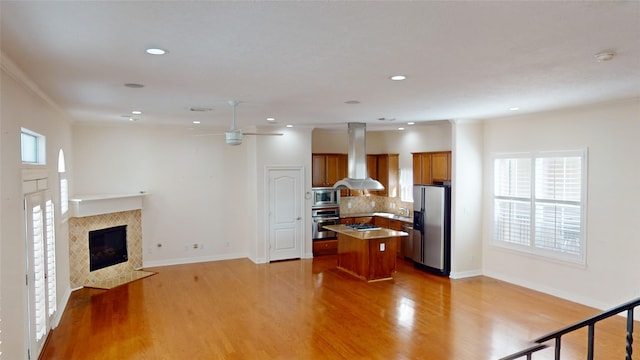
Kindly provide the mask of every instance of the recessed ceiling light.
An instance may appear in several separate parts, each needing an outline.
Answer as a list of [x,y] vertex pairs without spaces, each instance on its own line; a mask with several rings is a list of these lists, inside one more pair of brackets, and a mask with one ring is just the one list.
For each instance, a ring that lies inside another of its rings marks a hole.
[[291,128],[294,126],[290,124],[287,124],[286,126],[287,128]]
[[416,123],[414,122],[409,122],[406,124],[410,125],[414,125]]
[[518,107],[512,107],[508,109],[511,111],[517,111],[521,109]]
[[142,113],[142,112],[138,110],[135,110],[130,112],[133,114],[136,115],[141,115]]
[[399,127],[398,130],[401,131],[405,130],[405,128],[403,127]]
[[394,81],[401,81],[406,79],[406,76],[404,75],[393,75],[395,76],[391,76],[390,79]]
[[345,104],[360,104],[360,101],[356,100],[348,100],[350,101],[345,101]]
[[271,117],[267,117],[266,120],[270,122],[276,121],[275,120],[275,118]]
[[145,50],[148,54],[155,55],[162,55],[166,54],[167,51],[163,49],[159,48],[149,48]]
[[196,120],[191,123],[195,124],[200,124],[201,122]]
[[135,118],[131,118],[133,117],[129,118],[129,121],[133,122],[138,120]]
[[134,83],[125,83],[124,85],[125,87],[134,88],[143,88],[144,86],[145,85]]

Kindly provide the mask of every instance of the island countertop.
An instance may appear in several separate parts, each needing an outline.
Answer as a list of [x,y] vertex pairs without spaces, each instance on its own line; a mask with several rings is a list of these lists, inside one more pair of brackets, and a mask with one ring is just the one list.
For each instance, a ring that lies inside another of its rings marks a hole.
[[360,231],[352,229],[343,224],[339,225],[330,225],[323,227],[329,230],[337,232],[336,233],[345,235],[362,240],[377,239],[393,237],[397,237],[408,236],[408,233],[401,231],[384,228],[377,230],[372,230]]

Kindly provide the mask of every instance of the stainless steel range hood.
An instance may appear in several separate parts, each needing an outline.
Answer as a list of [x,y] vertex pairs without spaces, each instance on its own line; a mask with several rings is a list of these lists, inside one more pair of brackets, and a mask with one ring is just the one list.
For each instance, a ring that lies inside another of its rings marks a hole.
[[338,189],[345,188],[357,190],[384,190],[384,186],[378,181],[368,177],[367,171],[366,150],[366,123],[348,123],[348,177],[338,181],[334,184],[334,188]]

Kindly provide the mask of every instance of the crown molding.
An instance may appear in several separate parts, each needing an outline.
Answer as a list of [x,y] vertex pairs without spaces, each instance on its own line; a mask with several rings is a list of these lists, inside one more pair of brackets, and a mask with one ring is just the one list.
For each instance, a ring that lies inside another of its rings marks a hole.
[[34,81],[30,79],[28,75],[19,68],[4,52],[0,52],[0,68],[12,78],[22,85],[33,94],[61,113],[68,115],[65,111],[44,92]]

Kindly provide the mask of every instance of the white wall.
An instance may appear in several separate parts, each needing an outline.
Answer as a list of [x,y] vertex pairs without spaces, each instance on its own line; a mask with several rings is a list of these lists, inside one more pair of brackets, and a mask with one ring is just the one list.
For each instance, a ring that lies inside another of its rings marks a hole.
[[[75,180],[71,195],[127,193],[145,191],[149,193],[143,200],[142,222],[143,234],[143,262],[145,266],[153,266],[244,257],[248,257],[252,223],[247,220],[249,199],[256,194],[249,190],[252,183],[249,164],[251,139],[247,139],[244,144],[237,146],[226,145],[223,136],[197,137],[186,128],[169,126],[147,126],[136,123],[126,123],[120,126],[73,125]],[[199,244],[198,250],[193,248],[193,244]]]
[[453,123],[452,175],[452,245],[452,265],[451,278],[457,278],[482,274],[482,224],[483,214],[482,210],[483,168],[483,122],[462,122],[458,121]]
[[491,216],[484,216],[484,255],[483,264],[485,274],[602,309],[616,305],[639,295],[640,281],[640,238],[637,227],[640,199],[640,162],[637,157],[640,152],[640,100],[635,100],[548,113],[487,121],[484,128],[484,160],[485,164],[484,181],[484,214],[491,214],[491,157],[494,153],[545,150],[588,149],[587,265],[584,267],[546,260],[500,249],[491,245]]
[[26,260],[22,182],[22,168],[20,153],[20,128],[24,127],[46,136],[46,164],[44,168],[49,177],[49,185],[55,205],[55,214],[58,314],[61,314],[70,293],[68,243],[68,225],[61,221],[57,167],[59,149],[63,149],[67,157],[67,172],[74,167],[68,156],[71,152],[71,129],[66,115],[59,111],[11,61],[2,54],[2,69],[0,81],[2,90],[0,94],[1,181],[0,194],[1,203],[0,246],[2,248],[0,262],[0,282],[2,330],[2,345],[3,359],[27,359],[27,327],[28,321],[26,288],[25,284]]
[[268,237],[267,232],[268,218],[265,200],[267,189],[266,179],[268,167],[302,167],[304,176],[302,185],[305,194],[309,193],[308,200],[303,194],[301,198],[304,202],[302,217],[301,221],[304,237],[302,248],[304,259],[313,257],[312,251],[311,214],[311,202],[310,198],[311,184],[311,129],[305,128],[292,128],[281,131],[284,135],[282,137],[262,136],[256,138],[256,178],[255,217],[255,252],[251,251],[250,256],[253,261],[260,263],[268,260],[266,242]]

